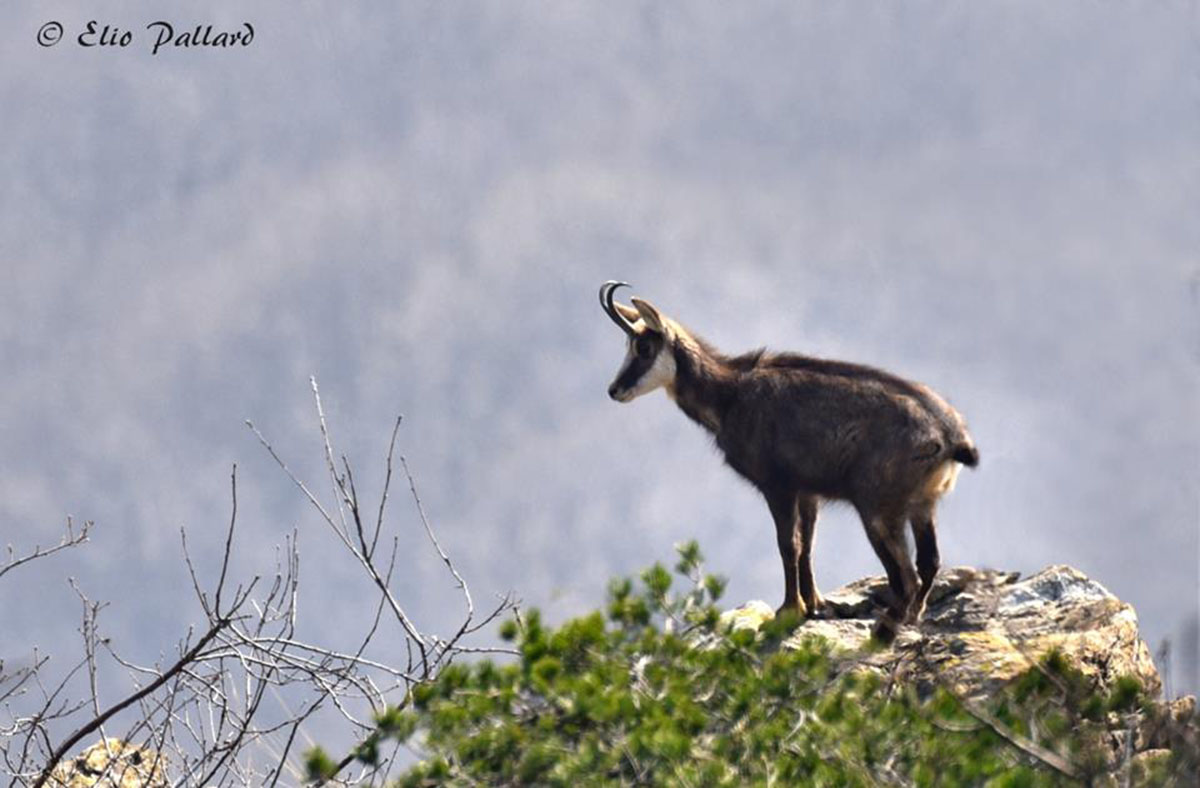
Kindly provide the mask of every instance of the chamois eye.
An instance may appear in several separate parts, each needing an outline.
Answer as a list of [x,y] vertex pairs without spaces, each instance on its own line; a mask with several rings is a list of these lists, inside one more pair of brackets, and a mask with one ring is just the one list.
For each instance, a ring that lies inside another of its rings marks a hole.
[[649,357],[652,352],[652,343],[647,337],[639,337],[635,343],[635,351],[638,356],[644,359]]

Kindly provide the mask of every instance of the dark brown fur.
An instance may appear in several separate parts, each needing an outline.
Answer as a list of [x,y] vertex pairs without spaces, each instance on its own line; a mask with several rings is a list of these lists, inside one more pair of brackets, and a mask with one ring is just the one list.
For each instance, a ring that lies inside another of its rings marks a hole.
[[[725,356],[664,317],[658,332],[640,322],[639,335],[655,340],[655,347],[674,355],[675,378],[666,388],[683,411],[712,434],[727,463],[763,494],[774,518],[785,577],[783,610],[814,614],[822,604],[812,574],[811,558],[818,507],[821,500],[843,500],[856,507],[871,544],[885,568],[893,596],[875,634],[890,641],[900,623],[918,620],[939,566],[934,514],[937,502],[951,479],[952,462],[975,466],[979,457],[960,415],[927,387],[870,367],[791,354],[775,354],[760,350],[738,356]],[[638,361],[612,385],[613,397],[636,382],[636,367],[647,368],[652,360]],[[916,548],[916,568],[909,556],[904,527],[911,524]]]

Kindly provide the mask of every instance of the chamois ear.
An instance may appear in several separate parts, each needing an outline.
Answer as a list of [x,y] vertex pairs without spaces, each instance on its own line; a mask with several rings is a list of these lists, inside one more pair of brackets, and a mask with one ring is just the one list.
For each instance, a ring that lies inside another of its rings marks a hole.
[[631,300],[633,305],[648,328],[659,333],[665,333],[665,320],[659,311],[652,304],[634,296]]
[[636,309],[614,301],[614,306],[620,314],[632,323],[636,323],[640,319],[641,315]]

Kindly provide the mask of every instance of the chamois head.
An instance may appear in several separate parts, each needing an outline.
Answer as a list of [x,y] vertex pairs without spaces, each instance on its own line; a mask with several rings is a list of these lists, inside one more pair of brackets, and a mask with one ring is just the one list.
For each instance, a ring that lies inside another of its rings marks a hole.
[[672,388],[676,377],[676,366],[672,347],[677,330],[673,322],[666,318],[650,303],[635,297],[631,299],[632,307],[614,302],[614,293],[617,288],[630,285],[624,282],[610,281],[600,287],[599,296],[602,307],[609,316],[627,335],[627,355],[608,390],[609,396],[616,401],[626,402],[661,387]]

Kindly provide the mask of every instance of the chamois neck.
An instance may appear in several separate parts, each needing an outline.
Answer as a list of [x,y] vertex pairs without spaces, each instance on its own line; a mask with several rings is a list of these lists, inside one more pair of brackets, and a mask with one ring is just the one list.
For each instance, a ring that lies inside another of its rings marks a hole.
[[673,347],[676,366],[675,382],[668,389],[669,393],[686,415],[715,435],[719,433],[724,416],[732,400],[735,387],[736,370],[723,355],[701,341],[689,336],[678,338]]

